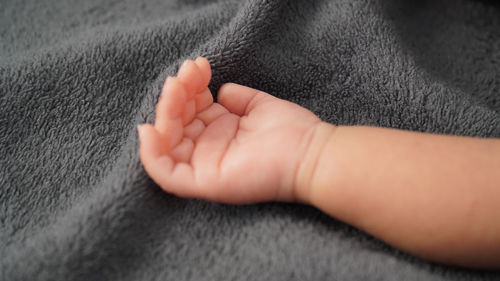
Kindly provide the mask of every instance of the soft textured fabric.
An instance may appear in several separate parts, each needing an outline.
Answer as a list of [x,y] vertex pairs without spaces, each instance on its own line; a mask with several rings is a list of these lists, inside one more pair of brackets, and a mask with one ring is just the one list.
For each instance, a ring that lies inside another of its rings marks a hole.
[[246,0],[197,1],[193,0],[88,0],[2,0],[0,7],[0,280],[500,280],[500,273],[469,270],[432,264],[401,252],[308,206],[277,203],[235,206],[178,198],[164,192],[149,179],[138,160],[136,124],[152,120],[163,79],[174,74],[183,60],[203,55],[210,59],[213,69],[212,93],[226,82],[235,82],[262,90],[310,109],[324,120],[338,124],[360,124],[439,133],[500,138],[500,6],[493,1],[334,0]]

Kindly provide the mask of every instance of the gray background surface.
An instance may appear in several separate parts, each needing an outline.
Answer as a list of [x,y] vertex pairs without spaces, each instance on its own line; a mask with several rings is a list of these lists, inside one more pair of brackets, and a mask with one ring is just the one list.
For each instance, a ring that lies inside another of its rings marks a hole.
[[162,81],[174,72],[184,59],[207,55],[214,69],[211,89],[215,92],[222,83],[231,81],[260,89],[308,108],[325,120],[339,124],[361,124],[451,134],[491,137],[500,137],[500,6],[493,1],[426,1],[398,0],[376,1],[298,1],[272,0],[224,1],[166,0],[139,1],[93,0],[87,1],[1,0],[0,9],[0,280],[500,280],[500,273],[473,271],[436,265],[409,256],[308,206],[272,203],[243,206],[234,206],[177,198],[161,191],[144,173],[137,156],[136,124],[152,120]]

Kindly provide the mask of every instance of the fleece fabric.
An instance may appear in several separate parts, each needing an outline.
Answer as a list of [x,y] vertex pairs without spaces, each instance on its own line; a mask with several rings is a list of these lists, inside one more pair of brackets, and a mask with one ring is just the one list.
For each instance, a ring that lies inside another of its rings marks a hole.
[[174,75],[182,60],[203,55],[209,59],[213,68],[212,93],[226,82],[235,82],[262,90],[310,109],[324,120],[337,124],[358,124],[446,134],[500,138],[500,6],[493,1],[335,0],[204,0],[2,0],[0,9],[0,280],[386,280],[500,280],[500,273],[470,270],[433,264],[406,254],[311,207],[279,203],[234,206],[195,200],[180,199],[164,192],[149,179],[138,159],[137,123],[152,122],[162,82],[169,75]]

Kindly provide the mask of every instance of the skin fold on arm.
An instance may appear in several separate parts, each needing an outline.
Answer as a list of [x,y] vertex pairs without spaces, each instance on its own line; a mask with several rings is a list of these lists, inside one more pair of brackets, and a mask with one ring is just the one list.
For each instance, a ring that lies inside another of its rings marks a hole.
[[305,108],[254,89],[231,83],[225,84],[220,88],[215,103],[208,87],[211,77],[210,63],[202,56],[194,61],[188,60],[180,68],[176,77],[168,77],[157,105],[155,123],[139,125],[138,129],[140,144],[139,155],[147,173],[164,190],[182,197],[195,198],[234,204],[246,204],[267,201],[299,202],[317,207],[326,213],[414,255],[439,263],[478,268],[500,268],[500,140],[427,134],[391,129],[357,126],[336,126],[324,122]]

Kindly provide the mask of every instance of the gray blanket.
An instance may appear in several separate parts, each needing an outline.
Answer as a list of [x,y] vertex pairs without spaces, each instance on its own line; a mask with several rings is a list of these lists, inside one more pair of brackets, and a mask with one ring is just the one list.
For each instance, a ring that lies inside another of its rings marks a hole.
[[500,280],[500,273],[468,270],[429,263],[401,252],[360,231],[306,206],[276,203],[236,206],[178,198],[162,191],[149,179],[138,160],[136,125],[145,121],[152,122],[163,79],[174,74],[182,60],[204,54],[214,67],[211,88],[214,93],[222,83],[231,81],[260,89],[308,108],[325,120],[337,124],[360,124],[439,133],[500,138],[500,6],[490,1],[339,0],[246,0],[149,0],[85,0],[1,0],[0,7],[0,280]]

